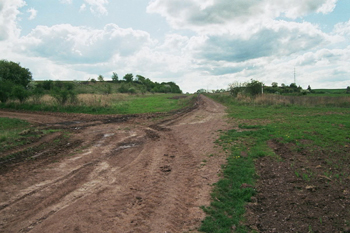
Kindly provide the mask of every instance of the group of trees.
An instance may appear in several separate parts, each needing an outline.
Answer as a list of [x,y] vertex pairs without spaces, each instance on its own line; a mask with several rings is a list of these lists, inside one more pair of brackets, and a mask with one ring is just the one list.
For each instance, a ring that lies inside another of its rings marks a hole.
[[[277,82],[274,82],[270,85],[272,86],[265,86],[264,88],[264,92],[268,93],[279,94],[294,93],[298,93],[305,94],[307,93],[302,91],[304,90],[299,86],[298,87],[295,83],[291,83],[289,86],[282,83],[279,87]],[[311,92],[311,87],[309,85],[309,88]]]
[[231,95],[235,97],[240,93],[243,94],[251,95],[254,96],[263,93],[263,83],[256,80],[251,80],[251,82],[242,83],[236,82],[233,83],[229,85],[229,90]]
[[[133,94],[137,92],[137,90],[143,94],[147,92],[156,93],[182,93],[181,89],[180,88],[176,83],[172,82],[164,82],[160,83],[151,81],[149,78],[145,78],[145,77],[141,75],[137,75],[135,76],[131,73],[125,74],[121,81],[116,73],[114,71],[111,78],[112,79],[111,83],[119,83],[122,85],[117,89],[121,93],[128,93]],[[99,75],[97,79],[101,82],[105,81],[103,76]],[[94,79],[89,80],[94,83],[98,82]]]
[[30,96],[30,92],[28,90],[28,85],[32,80],[32,75],[29,69],[21,67],[19,63],[14,62],[5,60],[0,60],[0,101],[4,103],[11,98],[18,99],[21,103]]
[[292,93],[299,94],[305,94],[308,92],[312,92],[311,88],[309,85],[307,90],[303,90],[300,86],[298,86],[294,83],[292,83],[288,86],[282,83],[281,86],[278,86],[278,83],[274,82],[270,86],[266,86],[261,82],[256,80],[252,80],[249,82],[242,83],[236,82],[229,85],[229,91],[232,96],[237,97],[238,93],[245,94],[253,96],[264,93],[279,94],[289,94],[287,93],[294,94]]

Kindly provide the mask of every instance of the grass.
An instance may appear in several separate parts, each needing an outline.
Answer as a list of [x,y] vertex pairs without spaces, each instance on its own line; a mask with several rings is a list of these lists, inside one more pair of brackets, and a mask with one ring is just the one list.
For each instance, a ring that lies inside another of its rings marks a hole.
[[[199,231],[208,232],[231,232],[232,227],[236,228],[235,232],[246,232],[246,228],[240,222],[244,220],[243,215],[245,211],[245,204],[250,201],[252,196],[255,194],[255,190],[249,186],[254,186],[256,178],[254,166],[254,161],[258,158],[263,156],[272,155],[271,151],[264,142],[267,139],[270,132],[263,127],[258,127],[262,129],[251,131],[246,131],[240,132],[236,130],[231,130],[222,134],[217,143],[224,148],[229,148],[229,154],[226,165],[223,166],[223,171],[222,178],[216,184],[213,192],[211,205],[203,208],[207,215]],[[246,152],[247,156],[243,156],[241,152]],[[242,187],[245,183],[248,187]]]
[[[30,99],[25,102],[26,103],[21,104],[15,101],[10,101],[6,103],[1,103],[0,108],[6,108],[36,111],[67,112],[70,113],[104,114],[134,114],[143,113],[166,112],[183,108],[189,106],[192,102],[192,97],[181,98],[172,98],[177,94],[150,94],[138,96],[137,95],[119,94],[101,95],[103,94],[79,94],[76,102],[63,105],[64,106],[57,104],[53,98],[47,95],[43,96],[38,102]],[[185,95],[181,96],[185,97]]]
[[[244,224],[244,207],[255,193],[253,188],[241,188],[243,184],[254,185],[257,178],[254,165],[256,159],[265,156],[276,156],[266,143],[270,140],[274,140],[280,143],[287,144],[296,152],[300,153],[306,150],[308,155],[316,158],[321,153],[328,155],[327,165],[333,170],[337,170],[337,174],[326,173],[326,177],[335,177],[340,182],[346,178],[350,179],[350,175],[341,171],[348,171],[347,167],[349,162],[349,156],[338,156],[344,153],[344,149],[350,146],[350,110],[335,104],[333,108],[328,104],[319,103],[306,105],[302,104],[269,104],[257,103],[251,99],[249,101],[233,99],[229,95],[210,95],[210,97],[226,105],[229,118],[235,129],[223,133],[217,142],[228,154],[227,163],[223,168],[222,179],[215,185],[212,195],[212,201],[210,207],[203,207],[207,215],[200,229],[204,232],[231,232],[232,228],[236,228],[235,232],[248,232]],[[307,182],[315,178],[314,174],[307,170],[302,172],[296,170],[294,174]]]
[[5,118],[0,118],[0,152],[3,151],[7,150],[12,147],[20,145],[25,143],[26,140],[20,140],[29,136],[28,135],[20,135],[20,133],[30,129],[31,128],[28,122],[21,120],[17,119]]
[[0,152],[6,151],[16,147],[24,145],[31,141],[32,139],[37,138],[50,133],[58,131],[56,130],[37,130],[32,127],[28,122],[23,120],[12,118],[6,118],[0,117]]

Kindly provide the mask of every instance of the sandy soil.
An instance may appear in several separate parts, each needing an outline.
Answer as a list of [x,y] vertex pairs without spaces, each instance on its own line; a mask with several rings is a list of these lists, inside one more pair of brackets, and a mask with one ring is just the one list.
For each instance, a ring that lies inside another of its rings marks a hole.
[[[17,148],[16,152],[23,150],[23,155],[20,160],[2,164],[0,168],[0,232],[159,232],[178,232],[195,231],[205,215],[200,206],[209,205],[211,186],[218,178],[220,167],[225,161],[225,156],[220,154],[214,147],[214,142],[218,135],[218,130],[224,130],[228,127],[224,120],[224,107],[201,95],[194,109],[183,112],[177,112],[170,116],[153,114],[122,116],[96,116],[80,114],[28,113],[0,111],[0,117],[13,117],[27,120],[38,127],[52,129],[62,129],[62,133],[56,133],[33,143],[32,150],[28,151],[29,144],[22,148]],[[65,137],[65,132],[71,133],[69,138]]]

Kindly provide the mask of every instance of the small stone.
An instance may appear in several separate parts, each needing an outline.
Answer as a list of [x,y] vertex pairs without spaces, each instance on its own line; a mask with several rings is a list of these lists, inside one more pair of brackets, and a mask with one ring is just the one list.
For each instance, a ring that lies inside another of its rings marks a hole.
[[311,186],[306,186],[306,190],[315,191],[316,190],[316,186],[313,186],[309,185]]

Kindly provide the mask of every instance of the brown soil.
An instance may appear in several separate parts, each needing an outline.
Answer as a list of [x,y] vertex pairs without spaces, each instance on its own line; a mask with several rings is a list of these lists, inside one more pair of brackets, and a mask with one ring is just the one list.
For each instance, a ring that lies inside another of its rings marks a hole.
[[[35,113],[0,111],[0,117],[13,117],[27,120],[40,128],[61,129],[61,132],[46,136],[33,143],[3,154],[16,153],[21,155],[14,160],[10,160],[0,164],[0,232],[169,232],[183,232],[197,229],[205,215],[200,206],[209,205],[211,186],[217,179],[221,164],[225,162],[225,156],[216,151],[213,143],[218,136],[218,131],[228,129],[223,119],[224,107],[201,95],[195,108],[170,114],[151,114],[120,116],[99,116],[80,114]],[[66,137],[65,132],[69,132],[70,137]]]
[[347,145],[342,149],[335,151],[331,154],[317,148],[296,152],[293,148],[293,144],[283,144],[271,139],[269,145],[281,159],[266,157],[259,159],[256,163],[256,167],[259,177],[256,187],[258,194],[247,207],[247,224],[250,229],[261,232],[350,232],[350,149]]

